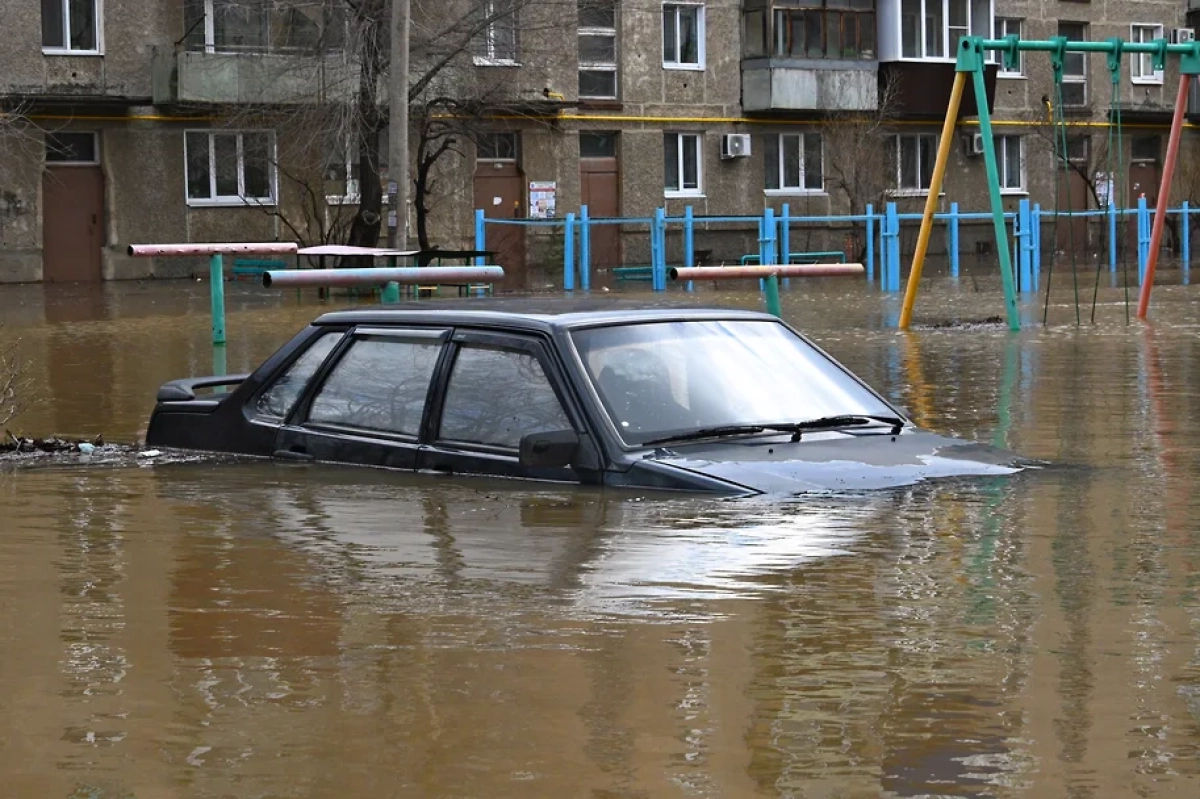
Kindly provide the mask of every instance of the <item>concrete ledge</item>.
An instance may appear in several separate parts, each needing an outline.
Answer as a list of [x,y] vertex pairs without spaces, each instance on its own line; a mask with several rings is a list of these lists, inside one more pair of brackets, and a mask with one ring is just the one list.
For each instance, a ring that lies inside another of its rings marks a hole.
[[0,250],[0,284],[25,283],[32,283],[41,282],[43,278],[42,258],[40,249],[28,250]]

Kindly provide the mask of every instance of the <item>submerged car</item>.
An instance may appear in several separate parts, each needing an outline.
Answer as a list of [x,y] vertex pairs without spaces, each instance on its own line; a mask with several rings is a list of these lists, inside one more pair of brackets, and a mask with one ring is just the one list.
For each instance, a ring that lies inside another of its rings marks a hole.
[[175,380],[160,387],[146,437],[146,445],[450,474],[483,475],[596,485],[733,494],[786,494],[895,487],[935,478],[1012,474],[1029,464],[1013,453],[916,428],[904,414],[802,334],[774,316],[754,311],[672,306],[635,309],[564,301],[478,300],[451,303],[423,302],[332,312],[320,316],[250,374]]

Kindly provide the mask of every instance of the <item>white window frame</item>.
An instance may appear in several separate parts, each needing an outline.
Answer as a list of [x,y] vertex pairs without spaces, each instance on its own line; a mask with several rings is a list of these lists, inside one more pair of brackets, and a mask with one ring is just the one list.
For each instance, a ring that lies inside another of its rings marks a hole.
[[[188,207],[213,207],[276,206],[278,193],[278,178],[276,165],[277,147],[275,132],[269,129],[216,130],[212,129],[186,129],[184,133],[184,179],[185,199]],[[268,179],[270,195],[266,197],[245,197],[244,138],[246,134],[266,134],[268,138]],[[189,161],[187,151],[189,134],[202,134],[208,136],[209,180],[210,196],[199,198],[190,196],[187,170]],[[237,166],[238,196],[216,194],[216,184],[217,178],[214,136],[237,136]]]
[[[507,16],[491,20],[480,34],[484,47],[484,53],[473,57],[473,61],[476,66],[488,66],[511,67],[520,66],[519,60],[520,32],[515,4],[510,0],[481,0],[485,19],[497,13],[496,8],[503,1],[509,5]],[[496,33],[499,23],[506,23],[512,27],[513,52],[510,57],[506,55],[497,55]]]
[[580,99],[605,100],[615,100],[619,98],[620,86],[620,78],[618,68],[620,56],[618,35],[616,26],[619,18],[619,8],[614,0],[613,5],[613,21],[614,27],[586,27],[580,26],[577,31],[577,37],[590,36],[607,36],[612,38],[613,42],[614,58],[613,62],[586,62],[581,59],[578,66],[579,72],[613,72],[613,95],[589,95],[579,94]]
[[[218,49],[215,40],[215,13],[213,0],[203,0],[204,18],[203,17],[204,53],[264,55],[274,55],[279,53],[273,50],[270,41],[272,31],[269,25],[266,31],[268,42],[261,50],[231,49]],[[334,52],[342,48],[329,48],[328,52]]]
[[[930,187],[916,188],[902,186],[903,161],[902,144],[904,138],[911,138],[918,141],[917,157],[920,153],[919,140],[924,137],[931,138],[933,142],[932,151],[935,159],[940,137],[938,133],[898,133],[893,137],[896,157],[895,168],[896,187],[888,192],[893,196],[903,197],[907,196],[916,197],[928,196]],[[918,184],[921,176],[921,165],[918,161],[917,168]]]
[[[1164,71],[1153,69],[1153,55],[1148,53],[1137,53],[1132,55],[1130,67],[1130,78],[1132,83],[1138,85],[1164,85]],[[1130,28],[1130,42],[1147,43],[1166,37],[1164,25],[1151,23],[1131,23]]]
[[[824,138],[819,132],[812,131],[808,132],[793,132],[770,134],[776,138],[776,151],[777,161],[775,167],[779,188],[765,188],[763,193],[769,196],[817,196],[826,194],[824,182]],[[804,187],[807,166],[805,156],[807,150],[806,138],[814,135],[820,140],[822,188],[817,189]],[[798,140],[800,170],[796,186],[786,186],[784,167],[785,163],[784,152],[784,138],[794,138]]]
[[[1003,39],[1006,35],[1015,34],[1021,37],[1025,21],[1021,18],[1009,17],[995,17],[996,39]],[[1025,51],[1018,51],[1018,62],[1016,71],[1009,71],[1005,69],[1005,63],[1003,57],[997,53],[999,68],[997,76],[1003,78],[1025,78],[1024,72],[1025,56]]]
[[[1063,84],[1077,84],[1083,86],[1083,98],[1081,102],[1076,104],[1068,104],[1064,98],[1063,106],[1070,108],[1083,108],[1088,106],[1090,98],[1090,89],[1088,85],[1089,53],[1080,53],[1083,66],[1083,75],[1070,74],[1066,71],[1064,62]],[[1090,32],[1090,27],[1087,23],[1070,21],[1066,24],[1080,26],[1082,34],[1081,40],[1086,40]],[[1057,31],[1055,35],[1063,35]],[[1060,26],[1064,23],[1060,20]]]
[[[87,50],[70,48],[70,0],[58,0],[63,9],[63,36],[64,46],[60,47],[47,46],[43,45],[41,50],[44,55],[95,56],[104,56],[104,0],[91,0],[95,16],[96,36],[96,48]],[[40,19],[41,6],[39,2],[38,9]],[[39,28],[39,38],[41,33]]]
[[[332,205],[351,205],[358,204],[361,200],[361,191],[360,180],[352,178],[353,167],[357,165],[358,159],[358,152],[355,146],[355,136],[353,132],[346,132],[343,151],[345,160],[343,165],[345,169],[346,178],[345,183],[346,189],[343,194],[325,194],[326,203]],[[385,205],[388,198],[386,190],[383,195]]]
[[[677,173],[680,187],[675,189],[666,186],[666,165],[664,160],[664,197],[671,198],[694,197],[704,197],[704,164],[703,149],[705,137],[704,132],[689,132],[665,131],[664,136],[674,136],[676,140]],[[685,156],[683,142],[685,138],[694,138],[696,142],[696,180],[697,186],[693,188],[683,188]]]
[[[997,170],[1002,194],[1009,195],[1022,195],[1027,194],[1026,149],[1025,137],[1012,134],[994,136],[994,144],[997,156]],[[1019,186],[1005,186],[1005,181],[1008,152],[1006,143],[1013,139],[1017,140],[1019,165]]]
[[[703,3],[692,0],[671,0],[662,4],[664,16],[663,20],[662,41],[664,51],[666,45],[666,28],[667,22],[665,15],[669,8],[675,10],[674,20],[675,34],[675,61],[666,60],[664,52],[663,69],[677,70],[704,71],[706,61],[706,34],[705,7]],[[680,12],[685,9],[696,12],[697,49],[697,59],[695,63],[683,62],[679,60],[681,50],[680,23],[681,16]]]
[[[920,5],[919,56],[905,56],[903,36],[903,0],[897,0],[897,32],[901,61],[955,62],[957,58],[956,41],[952,42],[950,38],[949,9],[951,0],[916,0]],[[924,21],[928,16],[927,7],[933,4],[941,5],[942,19],[941,33],[943,56],[928,56],[930,48],[927,41]],[[974,18],[971,0],[967,0],[967,35],[973,35],[978,27]],[[990,51],[985,58],[989,63],[999,56]],[[992,24],[996,19],[994,2],[990,6],[992,13]],[[880,3],[877,2],[876,13],[880,14]],[[992,32],[988,26],[987,36]]]

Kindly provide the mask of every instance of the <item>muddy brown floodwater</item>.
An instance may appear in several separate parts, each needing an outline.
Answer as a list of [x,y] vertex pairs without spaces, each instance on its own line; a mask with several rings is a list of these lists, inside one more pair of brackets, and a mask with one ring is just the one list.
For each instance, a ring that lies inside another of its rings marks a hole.
[[[4,797],[826,797],[1200,797],[1200,499],[1200,325],[1200,290],[1180,285],[1155,289],[1153,327],[1125,323],[1124,293],[1105,282],[1092,325],[1089,286],[1079,328],[1069,287],[1059,283],[1045,328],[1040,297],[1022,307],[1031,325],[1017,335],[995,325],[896,332],[899,298],[836,280],[784,292],[785,315],[928,427],[1006,445],[1056,465],[1011,479],[939,484],[863,497],[782,501],[679,499],[273,463],[75,464],[0,470],[0,789]],[[19,334],[45,396],[21,421],[20,432],[137,440],[160,382],[212,370],[206,285],[181,282],[0,290],[4,332]],[[315,299],[230,285],[228,369],[250,370],[320,309]],[[997,281],[934,279],[919,297],[918,324],[1002,314]],[[711,294],[702,298],[755,306],[756,294]]]

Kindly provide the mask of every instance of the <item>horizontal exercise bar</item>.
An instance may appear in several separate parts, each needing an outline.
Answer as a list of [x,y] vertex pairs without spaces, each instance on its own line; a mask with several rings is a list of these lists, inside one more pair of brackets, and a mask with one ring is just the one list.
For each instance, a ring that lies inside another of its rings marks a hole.
[[272,270],[263,273],[263,286],[267,288],[382,285],[393,283],[408,285],[432,285],[494,282],[504,278],[504,269],[499,266],[450,267],[397,267],[299,270]]
[[[1116,49],[1112,41],[1066,41],[1062,48],[1067,52],[1080,52],[1113,53]],[[1059,50],[1059,44],[1052,40],[1022,40],[1018,39],[1016,43],[1017,49],[1023,51],[1039,51],[1052,52]],[[1153,41],[1142,43],[1121,41],[1120,48],[1123,53],[1139,53],[1152,54],[1158,52],[1161,45]],[[1005,39],[982,39],[979,45],[986,50],[1007,50],[1011,48],[1011,42]],[[1165,48],[1167,53],[1184,55],[1196,52],[1196,48],[1191,44],[1166,44]],[[1165,42],[1167,39],[1160,39],[1156,42]]]
[[785,265],[706,267],[687,267],[671,268],[669,273],[672,280],[721,280],[763,278],[774,276],[787,278],[794,277],[824,277],[858,275],[865,271],[861,263],[839,263],[837,264]]
[[233,254],[296,254],[299,245],[292,242],[271,242],[269,243],[198,243],[176,244],[128,245],[129,256],[195,256]]

